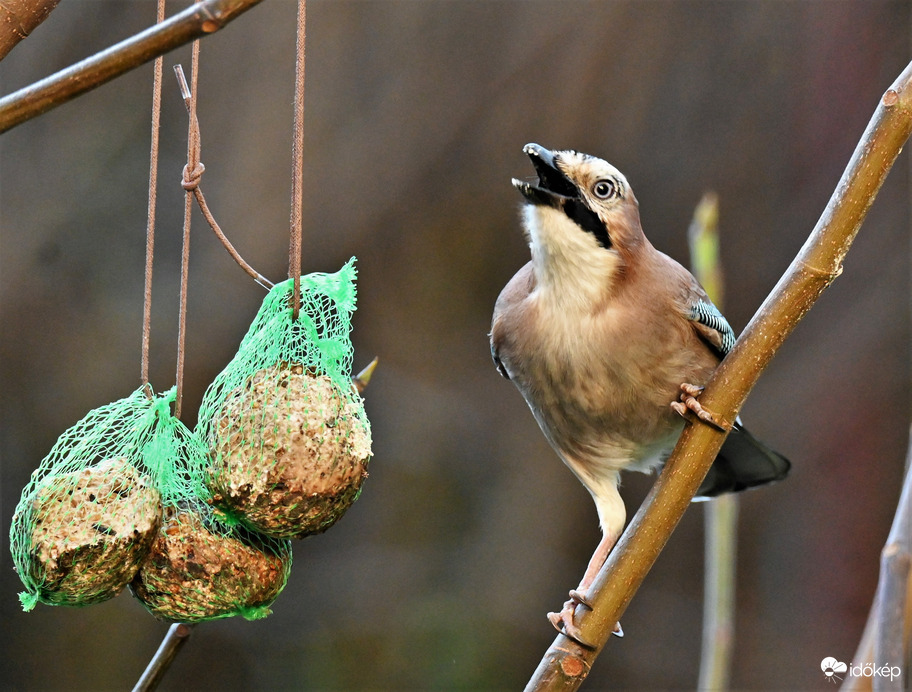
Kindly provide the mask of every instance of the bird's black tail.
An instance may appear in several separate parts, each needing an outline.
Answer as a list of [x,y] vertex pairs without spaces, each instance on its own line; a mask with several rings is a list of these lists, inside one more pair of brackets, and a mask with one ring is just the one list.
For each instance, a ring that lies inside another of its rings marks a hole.
[[786,458],[761,443],[737,423],[727,438],[696,495],[697,499],[714,497],[724,493],[737,492],[783,479],[788,474],[791,464]]

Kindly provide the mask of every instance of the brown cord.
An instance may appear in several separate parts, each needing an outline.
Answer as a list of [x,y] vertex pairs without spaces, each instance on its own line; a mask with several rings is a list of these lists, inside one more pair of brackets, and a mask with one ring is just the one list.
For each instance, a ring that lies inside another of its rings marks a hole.
[[205,169],[205,167],[199,160],[191,171],[188,164],[184,166],[182,178],[182,186],[185,191],[192,192],[196,191],[198,188],[200,180]]
[[[185,194],[177,368],[176,378],[177,386],[175,405],[175,417],[180,417],[183,391],[183,376],[185,355],[187,292],[192,201],[195,198],[207,222],[232,257],[256,281],[268,289],[273,285],[241,258],[216,222],[199,187],[200,180],[205,168],[200,161],[201,137],[196,111],[199,55],[199,40],[193,42],[191,83],[189,91],[180,64],[175,69],[189,116],[187,165],[183,169],[182,184]],[[302,242],[304,103],[306,0],[299,0],[297,18],[295,101],[294,115],[292,190],[292,200],[289,257],[289,275],[293,280],[293,318],[297,319],[300,307],[301,246]]]
[[[194,191],[198,189],[199,179],[204,168],[200,163],[200,155],[201,143],[196,108],[197,99],[200,43],[197,39],[192,45],[191,72],[191,82],[188,109],[190,115],[188,131],[187,164],[184,169],[183,184],[185,191],[182,251],[180,282],[180,297],[176,378],[176,392],[174,416],[180,419],[182,403],[185,354],[187,306],[189,269],[190,233]],[[181,87],[187,86],[184,80]],[[181,69],[180,76],[184,76]]]
[[[150,342],[151,338],[151,312],[154,248],[154,237],[156,212],[159,141],[160,133],[162,84],[163,78],[163,59],[160,55],[154,62],[153,80],[149,184],[146,236],[146,251],[144,275],[144,296],[141,356],[141,384],[145,386],[146,395],[151,399],[153,395],[149,383]],[[165,0],[157,0],[157,23],[163,22],[165,15]]]
[[228,252],[238,265],[260,285],[267,290],[271,289],[274,285],[272,282],[254,270],[240,255],[230,242],[216,221],[206,201],[201,189],[194,187],[193,191],[199,207],[205,219],[210,227]]
[[[274,284],[258,272],[244,260],[228,239],[215,219],[199,186],[200,179],[206,167],[199,161],[199,151],[197,151],[197,160],[195,166],[191,169],[189,164],[183,169],[182,186],[187,192],[192,191],[200,209],[206,221],[226,250],[239,266],[256,282],[268,290],[272,288]],[[191,94],[181,66],[177,64],[174,69],[188,113],[191,119],[196,123],[197,137],[199,136],[199,124],[195,112],[191,111]]]
[[304,104],[306,0],[298,0],[296,52],[293,139],[292,197],[289,254],[289,277],[293,279],[293,319],[297,319],[301,303],[300,288],[302,232],[303,180]]

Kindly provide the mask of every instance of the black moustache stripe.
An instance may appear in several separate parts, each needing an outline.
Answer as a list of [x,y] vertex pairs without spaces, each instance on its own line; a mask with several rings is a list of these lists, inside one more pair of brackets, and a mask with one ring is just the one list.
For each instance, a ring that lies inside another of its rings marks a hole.
[[592,233],[595,238],[601,247],[607,249],[611,248],[612,244],[609,234],[605,226],[594,212],[593,212],[578,199],[566,199],[563,204],[563,210],[568,217],[586,231]]

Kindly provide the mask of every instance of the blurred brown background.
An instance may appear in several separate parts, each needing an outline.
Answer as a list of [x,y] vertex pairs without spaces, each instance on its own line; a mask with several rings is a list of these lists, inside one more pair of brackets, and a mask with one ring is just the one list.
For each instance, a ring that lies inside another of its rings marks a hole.
[[[625,171],[640,201],[644,228],[654,244],[686,264],[686,228],[695,205],[706,188],[720,193],[728,319],[740,331],[796,253],[819,216],[879,98],[910,59],[910,6],[904,2],[360,2],[311,0],[308,9],[304,271],[333,271],[352,255],[359,257],[359,309],[353,321],[357,368],[378,354],[382,364],[366,395],[376,454],[361,499],[331,532],[296,544],[292,578],[266,621],[232,619],[199,626],[162,685],[164,690],[520,689],[555,635],[545,617],[577,582],[599,537],[594,508],[585,491],[548,448],[520,396],[490,363],[486,334],[496,294],[528,255],[517,222],[518,199],[509,178],[532,175],[521,147],[529,141],[598,154]],[[0,566],[3,648],[0,688],[30,690],[118,690],[132,686],[166,630],[126,594],[93,608],[20,611],[6,536],[19,491],[58,435],[90,409],[125,396],[139,385],[143,250],[147,192],[151,66],[147,66],[0,137],[0,359],[3,549]],[[790,480],[742,498],[736,689],[823,689],[827,684],[818,664],[825,655],[851,662],[876,582],[879,555],[899,493],[909,419],[909,159],[904,154],[887,180],[838,280],[788,341],[752,395],[744,413],[753,431],[794,460]],[[286,274],[295,5],[291,0],[269,0],[203,43],[199,109],[206,173],[201,184],[217,217],[246,260],[274,280]],[[701,617],[702,507],[690,510],[623,620],[627,638],[609,643],[585,689],[689,689],[696,684]],[[192,424],[202,391],[233,353],[264,293],[236,267],[197,216],[192,249],[185,419]],[[159,219],[154,299],[152,384],[161,391],[173,384],[186,117],[171,70],[178,61],[189,67],[189,48],[166,56]],[[0,64],[0,92],[11,92],[142,29],[155,19],[151,1],[69,0]],[[632,516],[652,479],[628,474],[623,490]]]

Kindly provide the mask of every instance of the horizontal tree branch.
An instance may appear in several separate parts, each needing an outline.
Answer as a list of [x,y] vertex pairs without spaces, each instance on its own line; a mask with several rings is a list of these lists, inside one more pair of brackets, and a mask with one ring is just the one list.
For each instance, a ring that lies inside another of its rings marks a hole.
[[[910,63],[883,96],[825,210],[801,251],[743,332],[735,346],[713,374],[700,398],[703,406],[726,420],[734,420],[755,382],[789,334],[830,283],[841,273],[842,262],[877,192],[912,130],[912,67]],[[583,640],[595,644],[592,648],[583,647],[561,634],[553,641],[525,690],[577,690],[680,519],[724,441],[726,434],[708,425],[697,423],[685,427],[679,442],[649,494],[597,576],[589,592],[592,610],[579,605],[575,616]]]
[[263,0],[203,0],[176,15],[59,72],[0,99],[0,133],[48,111],[129,71],[167,52],[198,38],[214,33]]

